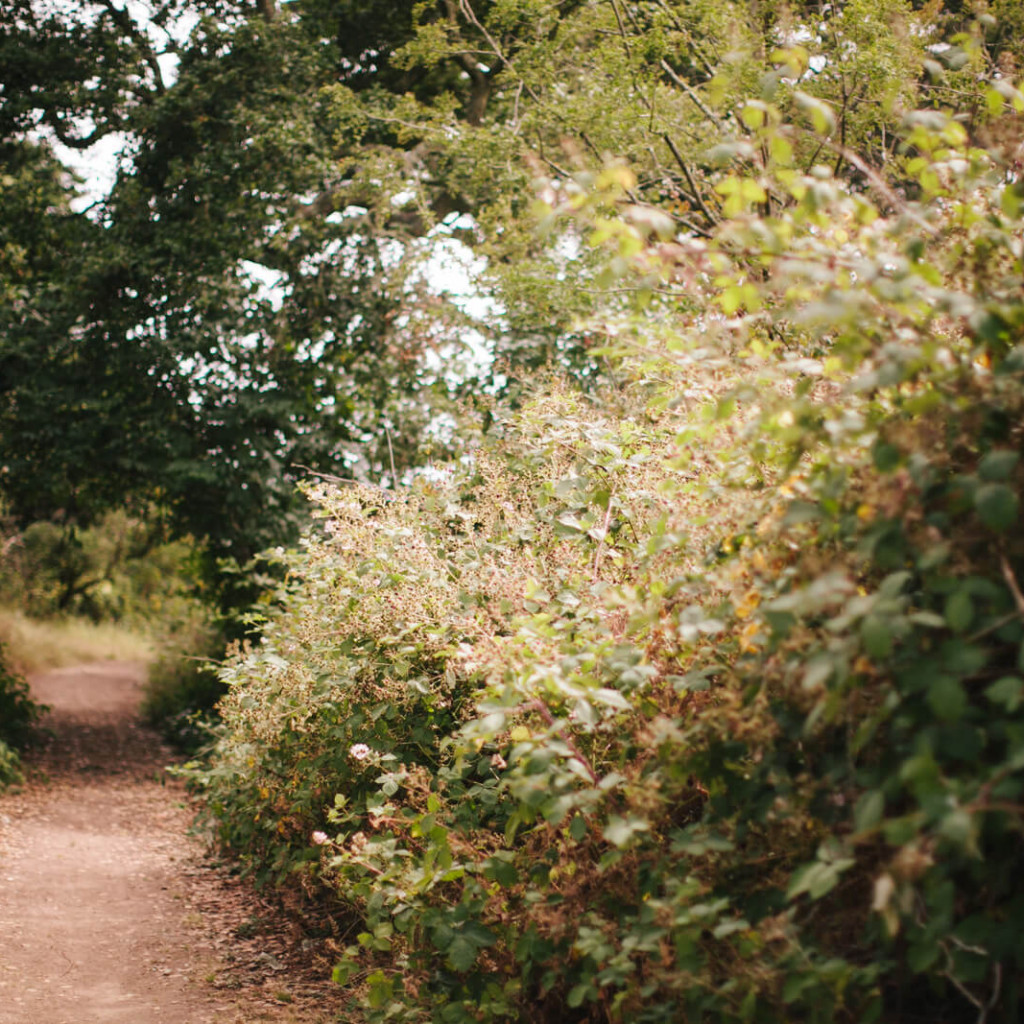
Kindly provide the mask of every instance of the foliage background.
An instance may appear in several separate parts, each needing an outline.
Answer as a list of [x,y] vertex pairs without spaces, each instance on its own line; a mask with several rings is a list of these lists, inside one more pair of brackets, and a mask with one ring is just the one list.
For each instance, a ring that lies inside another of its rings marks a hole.
[[[223,723],[209,757],[191,770],[219,839],[265,880],[296,879],[347,907],[348,943],[335,976],[372,1020],[1017,1020],[1024,952],[1018,934],[1024,688],[1019,469],[1024,274],[1019,5],[1003,0],[970,11],[957,3],[605,2],[166,4],[153,19],[197,18],[185,35],[154,36],[109,4],[85,2],[54,14],[17,0],[0,38],[19,74],[0,99],[7,205],[0,244],[3,487],[19,529],[67,548],[113,507],[168,518],[174,536],[196,538],[201,586],[222,615],[258,601],[260,635],[237,645],[220,672]],[[51,140],[78,147],[114,130],[130,140],[114,190],[90,215],[75,213]],[[429,261],[459,237],[484,259],[485,317],[430,285]],[[312,524],[293,483],[311,470]],[[89,56],[68,60],[83,25],[91,32]],[[472,344],[486,346],[494,363],[469,371]],[[253,265],[275,276],[277,296],[262,288]]]

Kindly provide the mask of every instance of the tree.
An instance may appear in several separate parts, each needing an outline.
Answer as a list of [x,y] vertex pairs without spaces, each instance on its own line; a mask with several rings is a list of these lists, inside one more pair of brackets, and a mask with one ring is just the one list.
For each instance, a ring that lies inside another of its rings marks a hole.
[[[54,516],[68,523],[88,523],[101,510],[126,500],[158,502],[174,510],[179,529],[214,539],[213,554],[243,560],[294,530],[294,482],[306,466],[345,472],[350,451],[380,431],[380,417],[422,421],[415,394],[430,385],[414,354],[389,339],[404,296],[401,263],[356,217],[329,216],[333,206],[311,215],[309,196],[327,192],[339,174],[322,108],[308,99],[331,76],[331,59],[321,56],[298,27],[264,19],[202,20],[180,52],[177,80],[169,86],[147,33],[113,4],[98,2],[40,19],[29,4],[16,5],[0,44],[16,74],[5,85],[0,114],[5,131],[4,289],[12,298],[2,322],[4,490],[22,521]],[[131,155],[110,198],[90,217],[70,212],[71,189],[47,145],[26,141],[35,131],[51,132],[62,144],[81,147],[113,129],[129,132]],[[78,24],[88,24],[89,59],[64,60]],[[277,294],[268,294],[259,267],[278,280]],[[175,13],[164,7],[149,24],[158,26]]]
[[[5,203],[4,226],[33,273],[16,277],[21,297],[0,322],[0,359],[4,361],[3,487],[22,520],[51,516],[82,522],[119,501],[156,502],[171,509],[180,530],[213,539],[212,557],[247,558],[295,532],[295,480],[307,470],[381,479],[419,459],[423,430],[454,397],[480,388],[458,361],[467,318],[423,279],[438,236],[456,231],[490,262],[484,288],[496,311],[484,329],[501,372],[556,360],[592,377],[600,368],[578,323],[595,311],[596,263],[571,230],[540,239],[526,228],[530,177],[543,173],[562,183],[609,152],[629,160],[638,177],[623,202],[667,216],[682,230],[707,237],[722,218],[715,147],[734,134],[733,152],[753,152],[746,99],[832,111],[838,126],[827,151],[811,138],[795,140],[803,165],[824,160],[856,178],[843,153],[858,149],[885,167],[902,112],[923,91],[968,89],[981,49],[926,73],[927,46],[940,39],[944,15],[934,4],[917,12],[909,0],[853,1],[829,7],[764,0],[757,5],[701,0],[386,3],[358,0],[337,4],[167,0],[144,22],[112,0],[81,0],[54,10],[30,0],[6,0],[0,34],[5,79],[0,118],[10,168],[27,159],[48,167],[53,202]],[[127,139],[118,179],[109,197],[87,213],[73,213],[48,139],[79,150],[114,131]]]

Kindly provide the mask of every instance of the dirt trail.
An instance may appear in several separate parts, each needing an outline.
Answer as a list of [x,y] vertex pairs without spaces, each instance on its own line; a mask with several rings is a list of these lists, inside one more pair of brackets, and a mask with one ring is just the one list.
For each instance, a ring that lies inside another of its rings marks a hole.
[[47,672],[30,680],[35,696],[53,707],[46,723],[54,738],[30,758],[31,782],[19,792],[0,795],[0,1024],[327,1024],[336,995],[324,980],[331,954],[330,940],[306,936],[294,920],[290,923],[186,834],[191,819],[182,788],[162,772],[172,755],[136,718],[142,670],[134,664],[106,663]]

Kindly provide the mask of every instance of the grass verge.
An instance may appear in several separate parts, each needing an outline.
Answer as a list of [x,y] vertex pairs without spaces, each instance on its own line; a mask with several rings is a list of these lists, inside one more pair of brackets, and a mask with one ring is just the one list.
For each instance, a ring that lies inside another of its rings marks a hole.
[[35,620],[16,609],[0,608],[0,641],[4,644],[9,664],[21,672],[33,672],[75,664],[107,660],[150,661],[153,655],[152,643],[146,636],[115,623],[96,623],[81,619]]

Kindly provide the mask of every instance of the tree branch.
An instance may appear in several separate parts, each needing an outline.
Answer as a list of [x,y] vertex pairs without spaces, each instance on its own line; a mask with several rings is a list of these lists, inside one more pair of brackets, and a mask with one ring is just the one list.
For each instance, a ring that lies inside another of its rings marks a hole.
[[1019,585],[1015,574],[1005,554],[1000,554],[1000,564],[1003,576],[1010,590],[1019,613],[1024,615],[1024,596]]
[[617,0],[610,0],[612,6],[625,53],[628,59],[632,58],[631,50],[625,28],[619,8]]
[[685,92],[703,114],[719,128],[724,128],[724,122],[706,106],[691,86],[680,77],[663,57],[660,61],[661,67],[675,84]]
[[691,34],[662,0],[654,0],[655,5],[666,15],[673,24],[677,31],[685,35],[690,52],[694,54],[703,66],[709,77],[714,77],[715,71],[711,64],[698,48]]
[[663,138],[683,172],[690,187],[694,200],[711,225],[718,224],[719,220],[706,205],[688,167],[668,133],[663,133]]
[[111,0],[101,0],[103,7],[107,10],[115,24],[122,29],[139,49],[145,62],[153,73],[155,85],[157,93],[163,95],[166,91],[166,87],[156,54],[153,49],[151,42],[125,8],[116,7]]
[[99,127],[95,128],[85,137],[81,138],[71,133],[58,112],[46,118],[46,122],[52,129],[59,141],[69,148],[77,150],[87,150],[105,134]]
[[[466,114],[467,123],[473,126],[480,126],[491,91],[491,80],[489,75],[483,71],[478,62],[470,52],[461,51],[453,54],[471,78],[471,94]],[[453,27],[458,26],[459,8],[454,0],[445,0],[445,6],[449,20]]]
[[505,54],[500,46],[488,30],[480,21],[473,10],[469,0],[459,0],[459,9],[468,22],[478,30],[491,48],[496,57],[516,75],[523,84],[526,91],[535,102],[540,103],[539,98],[515,67],[510,57]]

